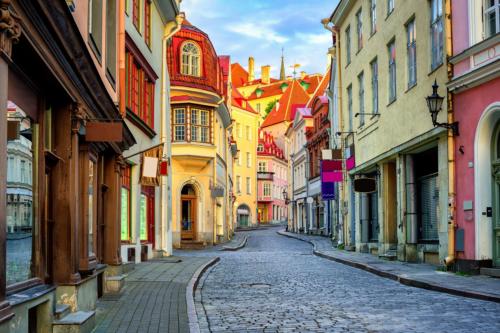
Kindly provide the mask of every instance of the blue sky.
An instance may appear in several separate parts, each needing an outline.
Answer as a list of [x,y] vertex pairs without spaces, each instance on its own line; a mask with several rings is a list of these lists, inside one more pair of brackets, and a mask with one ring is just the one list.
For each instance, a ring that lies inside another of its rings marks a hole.
[[188,20],[194,25],[206,32],[210,37],[219,55],[229,54],[234,62],[240,62],[246,69],[248,58],[251,54],[255,59],[256,77],[260,77],[260,65],[271,65],[273,76],[279,75],[281,48],[284,47],[287,75],[291,75],[293,70],[289,67],[295,63],[302,64],[299,70],[304,70],[309,73],[324,73],[327,65],[327,50],[331,45],[331,33],[324,29],[320,22],[322,18],[329,17],[339,0],[183,0],[181,4],[181,11],[185,12]]

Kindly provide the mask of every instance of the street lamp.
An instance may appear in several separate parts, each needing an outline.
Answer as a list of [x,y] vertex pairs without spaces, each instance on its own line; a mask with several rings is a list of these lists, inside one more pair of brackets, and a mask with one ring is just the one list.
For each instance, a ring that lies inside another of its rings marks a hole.
[[427,105],[432,118],[432,122],[435,127],[441,127],[453,130],[452,131],[454,137],[459,135],[459,122],[454,122],[450,124],[448,123],[439,123],[437,120],[438,113],[441,111],[444,98],[437,93],[438,87],[436,79],[432,87],[433,91],[432,95],[426,97]]

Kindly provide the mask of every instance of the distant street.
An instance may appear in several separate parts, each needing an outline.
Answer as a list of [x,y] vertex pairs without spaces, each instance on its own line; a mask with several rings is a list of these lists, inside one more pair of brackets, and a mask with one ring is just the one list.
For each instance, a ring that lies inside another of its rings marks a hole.
[[[202,285],[201,294],[197,298],[198,312],[206,312],[198,315],[202,332],[489,332],[500,333],[500,304],[464,298],[406,286],[370,273],[314,256],[310,244],[276,235],[277,228],[249,232],[248,245],[238,252],[218,252],[221,262],[206,273]],[[192,254],[203,255],[207,253]]]

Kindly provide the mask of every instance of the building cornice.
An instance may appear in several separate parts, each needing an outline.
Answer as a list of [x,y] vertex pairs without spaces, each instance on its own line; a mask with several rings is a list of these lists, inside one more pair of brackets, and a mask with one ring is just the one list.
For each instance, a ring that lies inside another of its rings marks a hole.
[[473,70],[453,79],[447,83],[448,89],[453,93],[458,93],[470,89],[495,78],[500,77],[500,58],[488,64]]
[[341,0],[332,14],[330,18],[330,21],[336,26],[340,26],[345,18],[346,16],[346,11],[348,11],[353,4],[354,4],[355,0]]

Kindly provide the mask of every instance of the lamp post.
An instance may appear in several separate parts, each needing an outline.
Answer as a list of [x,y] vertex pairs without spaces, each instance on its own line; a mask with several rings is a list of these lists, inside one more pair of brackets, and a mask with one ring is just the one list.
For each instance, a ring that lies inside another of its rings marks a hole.
[[432,95],[426,97],[427,106],[431,115],[433,126],[437,127],[441,127],[452,130],[453,136],[459,136],[459,122],[447,123],[439,123],[437,120],[438,113],[441,111],[444,98],[437,93],[438,87],[436,80],[432,86],[433,90]]

